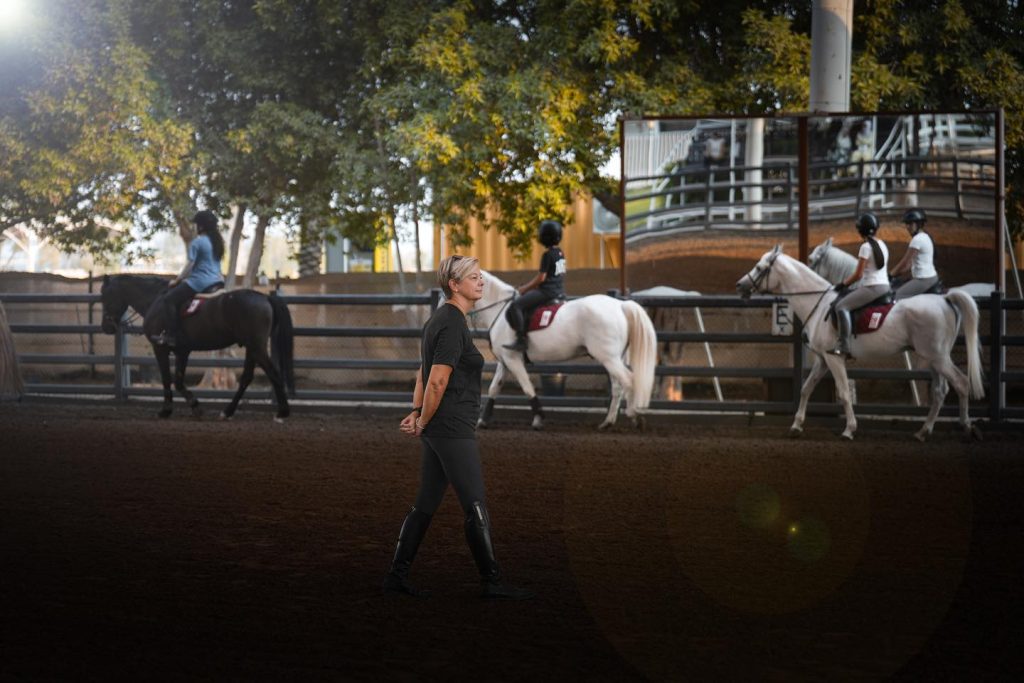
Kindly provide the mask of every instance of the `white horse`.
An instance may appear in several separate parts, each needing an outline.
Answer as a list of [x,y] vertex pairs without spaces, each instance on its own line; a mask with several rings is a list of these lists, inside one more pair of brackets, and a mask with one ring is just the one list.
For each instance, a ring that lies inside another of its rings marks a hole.
[[[657,347],[655,328],[643,308],[635,302],[602,295],[592,295],[569,301],[561,307],[548,327],[529,333],[527,355],[532,362],[560,362],[588,354],[603,365],[610,376],[612,395],[608,413],[598,429],[606,429],[616,422],[622,397],[626,397],[626,414],[636,426],[642,426],[642,414],[649,406],[654,383]],[[471,313],[476,327],[486,327],[497,365],[477,426],[486,427],[492,415],[495,401],[507,374],[511,373],[530,400],[534,429],[542,429],[544,413],[526,368],[523,354],[503,347],[515,340],[515,333],[506,319],[505,312],[517,292],[514,288],[486,271],[484,293]],[[628,354],[628,366],[624,361]]]
[[[968,414],[969,397],[979,399],[984,396],[978,330],[979,313],[973,298],[961,289],[953,289],[944,295],[922,294],[899,301],[892,308],[880,330],[854,337],[851,346],[852,355],[860,360],[893,355],[909,347],[919,355],[931,372],[931,406],[924,425],[914,436],[923,442],[931,433],[950,383],[959,395],[959,419],[965,434],[980,438],[980,433],[970,422]],[[845,409],[846,425],[841,437],[851,440],[857,427],[844,358],[830,353],[837,341],[836,330],[826,319],[830,305],[837,296],[829,283],[806,265],[782,253],[781,246],[777,246],[762,257],[751,271],[736,283],[737,291],[746,297],[755,292],[779,294],[789,299],[792,310],[803,322],[807,343],[813,354],[813,365],[801,391],[799,406],[790,433],[798,437],[802,431],[809,396],[826,371],[832,372],[839,397]],[[950,354],[962,319],[966,339],[968,368],[966,377],[953,363]]]

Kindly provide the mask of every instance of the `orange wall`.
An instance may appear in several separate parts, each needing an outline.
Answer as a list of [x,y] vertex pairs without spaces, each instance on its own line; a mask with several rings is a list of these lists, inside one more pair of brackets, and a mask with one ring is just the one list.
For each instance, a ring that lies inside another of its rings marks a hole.
[[[578,195],[573,204],[573,222],[564,227],[562,241],[560,245],[565,253],[568,269],[601,268],[601,237],[593,233],[592,201],[590,196]],[[476,219],[470,219],[469,232],[473,242],[471,246],[459,249],[459,253],[479,258],[484,269],[495,271],[506,270],[531,270],[538,267],[544,247],[535,241],[533,251],[525,259],[517,260],[508,247],[506,238],[495,230],[485,229]],[[441,238],[439,232],[435,227],[434,251],[436,267],[441,257],[451,252],[450,245],[441,253]],[[617,260],[617,254],[611,255],[605,252],[604,268],[612,268],[612,256]]]

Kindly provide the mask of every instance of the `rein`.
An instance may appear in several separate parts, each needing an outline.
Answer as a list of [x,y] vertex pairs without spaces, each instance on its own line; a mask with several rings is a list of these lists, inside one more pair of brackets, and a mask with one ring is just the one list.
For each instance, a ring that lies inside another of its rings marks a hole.
[[488,341],[493,351],[493,344],[490,339],[492,329],[512,300],[516,299],[514,294],[508,298],[499,300],[480,309],[474,309],[470,314],[474,316],[482,312],[499,305],[502,305],[502,307],[492,320],[487,329]]

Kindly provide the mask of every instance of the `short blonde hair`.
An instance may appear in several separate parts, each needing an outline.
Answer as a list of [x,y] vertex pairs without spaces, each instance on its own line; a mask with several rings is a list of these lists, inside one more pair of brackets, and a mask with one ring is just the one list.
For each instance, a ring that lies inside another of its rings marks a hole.
[[440,262],[438,270],[438,282],[443,291],[446,298],[451,298],[452,292],[448,283],[452,280],[459,282],[469,274],[479,263],[479,259],[475,257],[471,257],[455,254],[445,258]]

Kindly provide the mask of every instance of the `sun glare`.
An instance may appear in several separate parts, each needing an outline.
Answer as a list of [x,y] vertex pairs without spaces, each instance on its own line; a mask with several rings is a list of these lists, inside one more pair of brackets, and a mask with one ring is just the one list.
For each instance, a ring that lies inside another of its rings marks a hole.
[[24,19],[25,13],[25,0],[0,0],[0,29],[14,28]]

